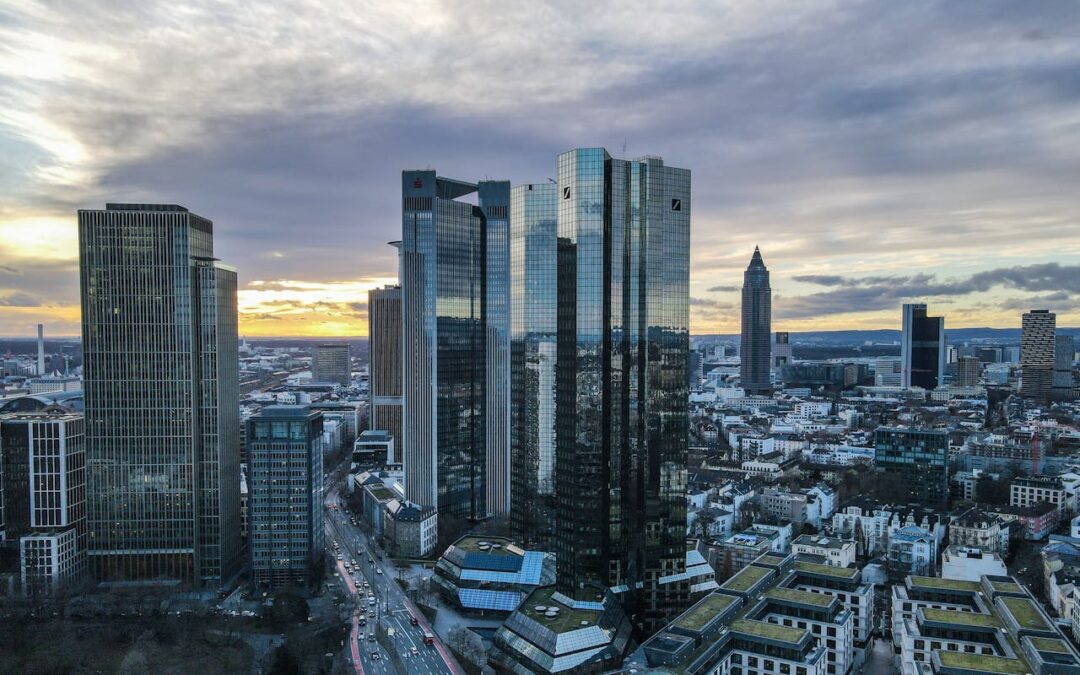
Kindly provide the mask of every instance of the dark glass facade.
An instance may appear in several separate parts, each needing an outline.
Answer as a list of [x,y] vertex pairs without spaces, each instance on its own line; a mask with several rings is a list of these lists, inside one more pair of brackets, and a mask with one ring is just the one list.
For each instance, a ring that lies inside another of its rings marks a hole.
[[902,386],[933,389],[940,385],[945,367],[945,344],[944,317],[928,317],[926,304],[905,304],[902,309],[903,313],[901,354],[902,368]]
[[628,161],[611,158],[602,147],[565,152],[558,157],[558,207],[556,353],[556,546],[559,588],[572,596],[596,599],[604,587],[626,586],[626,602],[635,624],[645,631],[657,627],[688,600],[689,588],[683,583],[660,584],[660,578],[685,571],[686,469],[688,430],[688,312],[690,171],[666,166],[657,157]]
[[551,550],[555,528],[555,426],[557,331],[557,185],[550,183],[515,186],[511,192],[510,265],[511,318],[511,449],[512,487],[511,522],[515,540],[527,548]]
[[[509,182],[473,184],[439,177],[432,171],[404,171],[403,176],[403,226],[400,261],[403,311],[403,457],[407,500],[422,506],[436,506],[440,512],[474,520],[488,516],[489,439],[488,411],[496,406],[487,393],[499,387],[488,382],[490,372],[508,373],[508,367],[489,366],[488,361],[498,355],[498,324],[488,325],[488,259],[508,256],[489,249],[487,214],[508,221]],[[459,198],[479,191],[479,206]]]
[[949,490],[948,477],[948,433],[943,430],[923,430],[885,427],[875,430],[875,467],[885,475],[883,479],[897,486],[899,495],[905,502],[936,509],[945,509],[948,505]]
[[323,450],[322,445],[323,415],[305,406],[268,406],[247,421],[247,448],[249,467],[249,494],[248,509],[252,580],[257,587],[274,588],[309,585],[315,577],[325,547],[323,519]]
[[100,580],[160,580],[213,588],[229,584],[241,569],[236,272],[213,259],[212,222],[175,205],[109,204],[105,210],[79,210],[80,269],[84,363],[89,544],[91,568]]
[[755,247],[754,253],[747,269],[744,273],[744,283],[742,289],[740,361],[741,387],[749,394],[769,393],[772,389],[770,364],[771,354],[771,291],[769,273],[763,262],[759,249]]

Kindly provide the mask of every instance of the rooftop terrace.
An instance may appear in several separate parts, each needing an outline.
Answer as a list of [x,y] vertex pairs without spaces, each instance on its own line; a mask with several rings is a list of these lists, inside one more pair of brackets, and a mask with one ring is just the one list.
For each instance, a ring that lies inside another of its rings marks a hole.
[[[586,627],[581,621],[585,621],[589,625],[594,625],[600,617],[601,613],[597,611],[578,610],[566,606],[552,599],[552,595],[558,592],[552,587],[539,588],[527,598],[518,609],[526,616],[556,633],[562,633]],[[547,617],[547,609],[555,607],[558,611],[554,617]],[[542,606],[546,610],[537,610]]]

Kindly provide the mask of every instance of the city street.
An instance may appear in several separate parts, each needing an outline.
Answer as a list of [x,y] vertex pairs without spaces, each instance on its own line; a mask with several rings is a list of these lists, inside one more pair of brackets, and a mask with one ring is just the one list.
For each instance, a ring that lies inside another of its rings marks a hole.
[[[352,525],[336,491],[341,482],[334,480],[327,494],[325,508],[328,553],[334,557],[335,567],[357,603],[353,618],[352,643],[352,658],[358,674],[377,675],[399,673],[398,662],[406,670],[399,675],[431,675],[442,674],[463,675],[463,671],[446,648],[434,634],[423,615],[414,607],[394,580],[394,568],[360,529]],[[377,627],[385,628],[392,655],[384,644],[369,639]],[[424,631],[430,631],[434,639],[431,645],[424,644]],[[346,562],[352,562],[353,570],[350,575],[345,566]],[[335,540],[341,546],[337,552],[330,547]],[[412,616],[418,617],[419,625],[411,625]],[[376,602],[370,603],[372,593]],[[335,559],[340,552],[342,560]],[[358,625],[361,620],[365,622],[365,626]]]

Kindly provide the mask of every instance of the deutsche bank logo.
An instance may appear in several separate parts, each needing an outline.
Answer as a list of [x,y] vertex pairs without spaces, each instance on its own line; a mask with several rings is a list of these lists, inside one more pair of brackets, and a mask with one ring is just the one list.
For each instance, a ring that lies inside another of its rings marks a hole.
[[565,200],[570,198],[571,192],[571,188],[569,187],[563,187],[562,192],[562,198]]
[[681,199],[671,199],[671,210],[676,211],[681,211]]

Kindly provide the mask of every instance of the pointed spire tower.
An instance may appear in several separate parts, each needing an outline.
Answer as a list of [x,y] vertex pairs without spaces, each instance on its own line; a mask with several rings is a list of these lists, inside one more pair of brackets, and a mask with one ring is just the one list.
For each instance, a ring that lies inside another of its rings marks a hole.
[[769,281],[769,273],[763,261],[759,248],[755,246],[754,252],[744,275],[744,284],[742,290],[742,312],[740,362],[741,384],[747,394],[768,394],[772,387],[770,373],[771,339],[771,289]]

